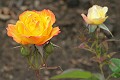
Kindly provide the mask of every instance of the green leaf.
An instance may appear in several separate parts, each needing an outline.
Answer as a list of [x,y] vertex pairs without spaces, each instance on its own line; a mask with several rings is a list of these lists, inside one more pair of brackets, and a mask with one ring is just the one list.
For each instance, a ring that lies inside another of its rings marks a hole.
[[93,76],[90,78],[85,80],[101,80],[97,78],[98,77]]
[[89,32],[91,33],[95,31],[97,27],[97,25],[89,25],[88,29],[89,27]]
[[94,76],[93,76],[90,78],[85,80],[101,80],[99,79]]
[[111,75],[115,78],[120,78],[120,72],[118,73],[114,73]]
[[110,60],[111,64],[109,66],[112,71],[115,72],[120,71],[120,59],[116,58],[113,58]]
[[92,77],[86,80],[105,80],[104,76],[102,74],[98,73],[94,73],[93,75],[92,73]]
[[110,31],[107,26],[103,25],[105,24],[101,24],[97,26],[100,26],[98,27],[109,32],[113,38],[113,36],[112,33]]
[[113,75],[111,75],[115,78],[119,78],[120,76],[120,59],[116,58],[112,58],[110,61],[111,65],[110,63],[109,66],[111,70],[113,73]]
[[83,71],[79,69],[69,69],[71,70],[67,70],[62,73],[51,78],[52,79],[69,79],[70,78],[75,79],[79,78],[82,79],[86,79],[91,77],[93,75],[91,73],[87,71]]

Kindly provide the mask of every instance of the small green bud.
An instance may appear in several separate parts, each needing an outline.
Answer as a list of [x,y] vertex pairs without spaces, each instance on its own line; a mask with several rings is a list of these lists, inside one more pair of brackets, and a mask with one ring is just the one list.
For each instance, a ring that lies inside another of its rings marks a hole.
[[21,49],[21,55],[25,57],[29,55],[30,54],[30,50],[29,46],[22,46]]
[[54,47],[50,41],[48,44],[47,44],[43,47],[45,52],[48,54],[51,54],[53,52],[54,48]]

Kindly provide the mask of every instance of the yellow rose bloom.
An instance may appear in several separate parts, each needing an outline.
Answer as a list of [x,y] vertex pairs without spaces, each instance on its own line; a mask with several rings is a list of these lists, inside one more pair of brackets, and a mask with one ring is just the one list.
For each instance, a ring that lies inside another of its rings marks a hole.
[[59,27],[55,27],[55,28],[52,27],[55,22],[55,15],[49,10],[43,9],[45,10],[39,11],[26,11],[22,13],[19,17],[19,19],[16,23],[15,25],[11,24],[8,24],[7,31],[8,36],[13,37],[13,38],[16,42],[24,45],[29,44],[41,45],[48,41],[54,36],[59,34],[60,32],[60,31]]
[[94,5],[90,8],[89,8],[87,16],[85,14],[81,14],[81,15],[85,21],[86,23],[91,24],[98,25],[103,23],[108,17],[107,15],[106,17],[106,14],[108,10],[108,8],[107,7],[103,7],[96,5]]

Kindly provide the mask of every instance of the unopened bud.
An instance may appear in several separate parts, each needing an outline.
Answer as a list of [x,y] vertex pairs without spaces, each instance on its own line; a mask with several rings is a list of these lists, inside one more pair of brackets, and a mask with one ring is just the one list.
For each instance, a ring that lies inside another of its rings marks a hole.
[[53,52],[54,48],[54,47],[50,41],[48,44],[47,44],[43,47],[45,51],[47,54],[51,54]]
[[30,54],[30,50],[29,46],[22,46],[21,49],[21,55],[24,56],[28,56]]

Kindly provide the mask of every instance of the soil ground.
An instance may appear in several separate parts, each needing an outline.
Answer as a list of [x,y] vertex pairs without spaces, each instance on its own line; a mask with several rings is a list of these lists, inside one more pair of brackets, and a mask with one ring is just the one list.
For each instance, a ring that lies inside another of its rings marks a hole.
[[[27,63],[25,59],[20,54],[20,52],[19,48],[12,48],[20,45],[16,43],[10,38],[6,35],[6,28],[8,24],[9,23],[13,23],[15,24],[18,19],[19,14],[26,10],[38,10],[49,9],[53,11],[55,13],[57,21],[56,20],[55,26],[57,25],[60,27],[61,31],[60,35],[57,36],[52,39],[52,42],[60,46],[62,48],[56,48],[53,54],[49,57],[48,62],[47,62],[49,66],[61,66],[63,70],[74,68],[77,68],[91,71],[92,72],[99,72],[98,68],[95,68],[95,63],[94,63],[89,60],[90,56],[89,52],[78,49],[75,48],[81,43],[79,37],[83,26],[85,26],[84,22],[81,16],[79,15],[82,13],[87,13],[88,8],[92,6],[93,4],[97,4],[103,6],[108,6],[109,10],[107,15],[109,16],[105,24],[106,24],[113,34],[116,39],[120,39],[120,0],[0,0],[0,47],[1,45],[0,52],[0,80],[35,80],[35,76],[33,71],[28,69]],[[43,75],[44,80],[49,80],[49,76],[50,77],[59,73],[61,71],[58,69],[56,70],[47,70],[41,71],[41,75]],[[111,51],[115,51],[119,52],[120,51],[120,42],[115,42],[111,44],[112,49],[111,47],[110,49]],[[119,57],[120,59],[120,57],[119,53],[113,57]],[[104,70],[109,73],[108,68]],[[120,79],[110,79],[113,80],[120,80]]]

